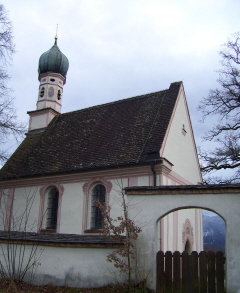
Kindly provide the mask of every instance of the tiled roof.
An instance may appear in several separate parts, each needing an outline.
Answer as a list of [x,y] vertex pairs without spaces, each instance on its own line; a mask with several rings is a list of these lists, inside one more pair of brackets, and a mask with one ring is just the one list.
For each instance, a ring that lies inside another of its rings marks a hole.
[[190,195],[196,193],[200,193],[202,194],[207,193],[211,193],[215,194],[220,193],[239,193],[240,188],[240,184],[236,183],[237,184],[208,184],[202,185],[204,184],[194,185],[172,185],[150,186],[141,186],[125,187],[124,190],[125,190],[127,194],[142,194],[140,193],[149,194],[165,194],[174,193],[172,194],[178,193],[182,194],[186,193]]
[[97,247],[103,245],[118,245],[122,242],[112,241],[109,237],[101,235],[90,235],[68,234],[46,233],[23,232],[13,231],[0,231],[0,242],[5,241],[16,241],[18,242],[23,241],[27,244],[28,242],[33,243],[41,243],[42,245],[46,244],[50,245],[51,243],[56,245],[65,244],[65,246],[68,244],[77,245],[81,247],[82,246],[86,245],[94,247],[94,245]]
[[33,133],[29,133],[23,142],[0,171],[0,179],[48,175],[53,174],[71,172],[80,172],[93,169],[139,164],[144,162],[147,154],[159,152],[162,143],[171,117],[181,84],[181,82],[177,82],[171,84],[168,90],[148,94],[93,107],[56,116],[43,132]]

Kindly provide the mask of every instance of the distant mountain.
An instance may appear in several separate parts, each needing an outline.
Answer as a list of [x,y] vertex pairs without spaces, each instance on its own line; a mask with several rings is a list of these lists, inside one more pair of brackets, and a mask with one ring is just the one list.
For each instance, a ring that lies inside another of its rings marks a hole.
[[220,217],[216,215],[217,216],[211,216],[203,215],[203,233],[204,251],[213,251],[218,252],[216,251],[221,251],[225,252],[225,224],[224,220]]

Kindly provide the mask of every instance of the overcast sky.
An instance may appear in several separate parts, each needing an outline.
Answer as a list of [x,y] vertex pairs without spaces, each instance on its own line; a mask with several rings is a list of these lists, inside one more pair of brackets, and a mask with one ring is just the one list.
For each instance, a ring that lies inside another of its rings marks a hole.
[[82,108],[161,90],[168,88],[171,82],[183,81],[188,102],[197,145],[201,145],[201,135],[211,125],[198,123],[201,115],[196,109],[201,98],[207,95],[209,89],[216,87],[218,74],[214,71],[220,68],[218,52],[230,36],[239,29],[239,22],[240,0],[234,0],[102,0],[44,0],[40,1],[28,0],[3,0],[2,3],[9,12],[9,17],[13,24],[16,51],[9,71],[11,78],[9,84],[14,90],[15,102],[20,120],[28,121],[27,111],[35,110],[38,93],[38,61],[41,54],[51,48],[54,42],[55,30],[58,23],[58,45],[62,52],[68,57],[70,65],[64,90],[62,102],[62,113],[77,110]]

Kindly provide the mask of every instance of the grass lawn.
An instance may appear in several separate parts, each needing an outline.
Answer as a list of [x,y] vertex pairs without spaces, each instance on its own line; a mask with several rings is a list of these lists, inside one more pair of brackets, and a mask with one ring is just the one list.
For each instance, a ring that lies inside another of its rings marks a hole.
[[51,285],[39,286],[35,286],[22,282],[15,282],[7,280],[0,280],[0,293],[4,292],[8,293],[12,293],[16,292],[21,293],[38,293],[36,292],[43,293],[98,293],[148,293],[153,292],[143,287],[145,286],[141,283],[132,286],[131,290],[130,291],[126,285],[111,285],[99,288],[72,288],[64,286],[58,287]]

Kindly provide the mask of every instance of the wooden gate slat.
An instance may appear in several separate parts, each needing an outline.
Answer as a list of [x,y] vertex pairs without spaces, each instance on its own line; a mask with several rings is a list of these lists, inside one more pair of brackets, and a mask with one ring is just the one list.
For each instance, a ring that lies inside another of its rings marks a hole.
[[224,293],[224,270],[225,258],[223,252],[209,252],[207,253],[203,251],[198,254],[197,252],[192,252],[191,256],[187,252],[183,252],[181,256],[179,251],[175,251],[173,254],[169,251],[164,254],[163,250],[157,253],[157,287],[156,289],[157,293],[203,293]]
[[165,254],[165,293],[172,293],[172,253],[171,251],[167,251]]
[[198,253],[195,251],[193,251],[190,256],[191,260],[191,283],[190,281],[191,287],[191,293],[198,293]]
[[200,293],[206,293],[207,291],[207,257],[206,252],[202,251],[201,251],[199,255],[199,260],[200,278]]
[[188,252],[184,251],[182,254],[182,293],[189,293],[189,281],[190,277],[189,273],[189,256]]
[[224,293],[224,268],[225,258],[222,252],[220,252],[220,251],[216,253],[216,275],[217,293]]
[[215,253],[213,251],[209,251],[207,255],[208,259],[208,293],[215,293]]
[[179,251],[175,251],[173,254],[173,292],[176,293],[180,293],[180,253]]
[[162,251],[158,251],[156,259],[157,265],[157,285],[156,292],[159,293],[164,293],[164,285],[165,281],[164,276],[164,252]]

